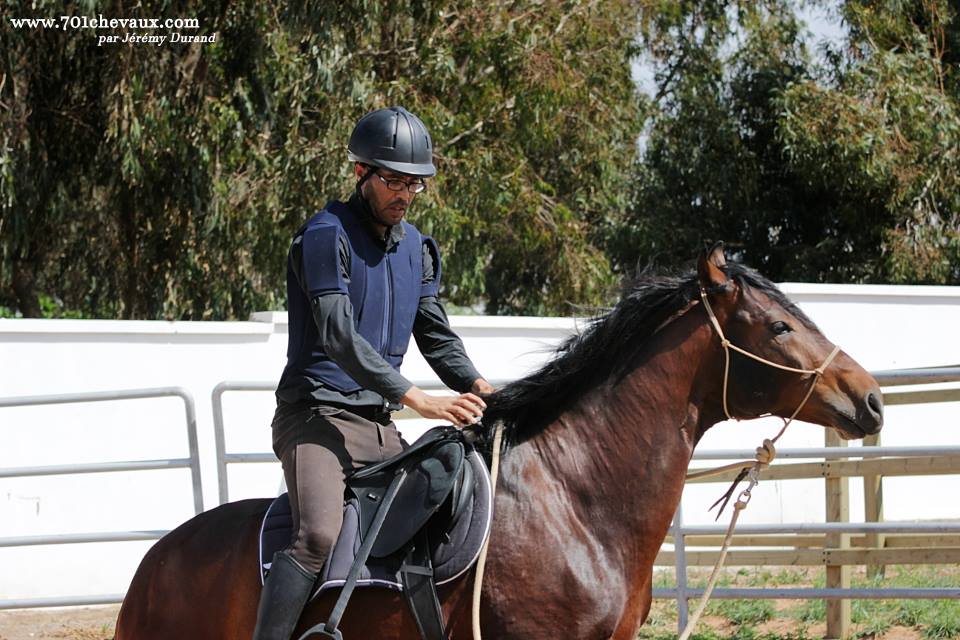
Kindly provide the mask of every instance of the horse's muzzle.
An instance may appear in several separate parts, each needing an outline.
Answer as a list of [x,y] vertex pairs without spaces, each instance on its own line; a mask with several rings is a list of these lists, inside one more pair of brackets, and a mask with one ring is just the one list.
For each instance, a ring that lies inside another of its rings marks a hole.
[[862,402],[857,411],[857,422],[866,434],[876,434],[881,430],[883,423],[883,404],[882,395],[878,387],[866,393]]

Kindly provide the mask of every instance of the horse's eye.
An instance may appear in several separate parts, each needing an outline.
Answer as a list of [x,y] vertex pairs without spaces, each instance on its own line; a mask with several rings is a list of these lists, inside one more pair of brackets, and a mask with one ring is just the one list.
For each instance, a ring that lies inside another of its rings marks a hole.
[[782,321],[777,321],[771,324],[771,329],[775,334],[779,335],[787,333],[792,331],[791,327],[786,323]]

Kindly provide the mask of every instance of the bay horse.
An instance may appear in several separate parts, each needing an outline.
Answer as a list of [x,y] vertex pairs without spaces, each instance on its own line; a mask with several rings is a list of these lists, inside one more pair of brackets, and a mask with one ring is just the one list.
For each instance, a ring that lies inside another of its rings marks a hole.
[[[650,610],[653,564],[679,501],[693,449],[706,430],[724,418],[724,399],[735,418],[791,415],[814,385],[797,419],[835,429],[848,440],[879,431],[883,420],[878,383],[841,350],[819,379],[773,368],[733,353],[725,393],[723,348],[699,296],[702,288],[729,342],[765,359],[796,368],[820,367],[834,348],[810,320],[770,282],[745,266],[726,262],[720,245],[701,255],[695,272],[679,277],[642,277],[627,289],[616,307],[560,346],[555,358],[540,370],[489,397],[483,436],[489,442],[495,420],[503,425],[505,441],[481,605],[481,627],[487,640],[633,639]],[[159,540],[145,556],[124,599],[116,627],[116,640],[239,639],[252,636],[260,588],[256,547],[259,526],[270,499],[231,502],[193,518]],[[356,592],[341,626],[346,640],[416,640],[419,636],[400,593],[365,588]],[[472,572],[440,589],[440,597],[452,639],[470,639]],[[294,638],[329,615],[337,590],[322,595],[306,607]]]

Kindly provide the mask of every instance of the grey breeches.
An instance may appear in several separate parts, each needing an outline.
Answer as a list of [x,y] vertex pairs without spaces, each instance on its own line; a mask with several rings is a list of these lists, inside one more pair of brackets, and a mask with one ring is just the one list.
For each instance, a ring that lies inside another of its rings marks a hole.
[[322,406],[296,408],[282,405],[277,409],[273,423],[273,448],[282,465],[293,515],[293,535],[289,549],[294,558],[310,572],[319,573],[337,538],[341,526],[346,473],[364,465],[379,462],[401,452],[405,446],[389,415],[358,409],[365,417],[338,407]]

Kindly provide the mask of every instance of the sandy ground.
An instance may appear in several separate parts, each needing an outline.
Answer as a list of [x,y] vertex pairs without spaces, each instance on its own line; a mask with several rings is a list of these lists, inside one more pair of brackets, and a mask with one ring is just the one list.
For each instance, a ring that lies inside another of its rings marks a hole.
[[112,640],[115,623],[120,605],[105,605],[93,607],[0,611],[0,640],[65,640]]
[[[95,607],[6,611],[0,611],[0,640],[112,640],[114,625],[120,605],[108,605]],[[786,635],[796,630],[796,621],[784,618],[777,618],[757,626],[758,635],[773,633]],[[881,636],[877,636],[875,640],[921,640],[922,636],[917,630],[901,627],[894,627]],[[709,616],[704,618],[703,624],[721,633],[732,632],[734,628],[725,619]],[[825,630],[825,624],[815,624],[807,626],[807,635],[812,638],[821,637]],[[874,640],[870,637],[863,640]]]

